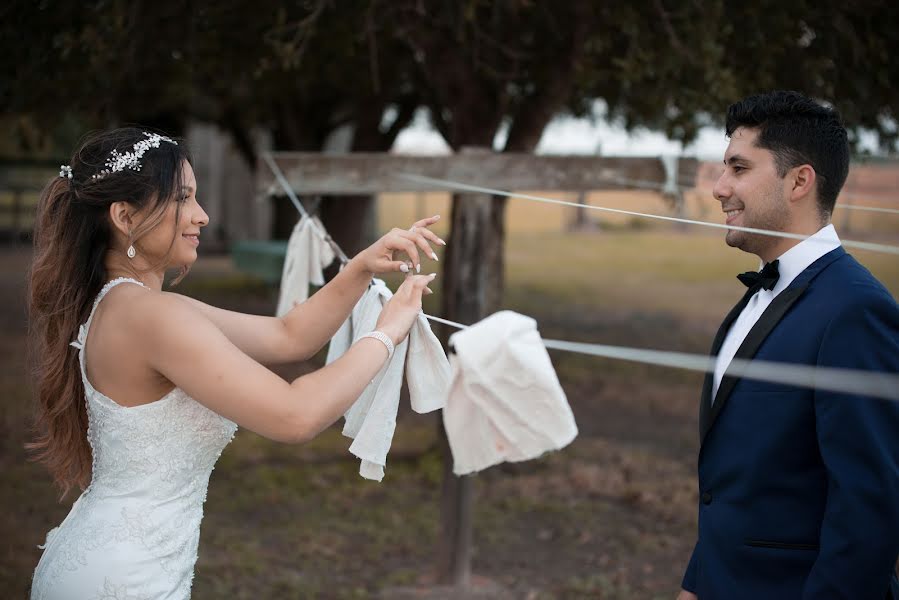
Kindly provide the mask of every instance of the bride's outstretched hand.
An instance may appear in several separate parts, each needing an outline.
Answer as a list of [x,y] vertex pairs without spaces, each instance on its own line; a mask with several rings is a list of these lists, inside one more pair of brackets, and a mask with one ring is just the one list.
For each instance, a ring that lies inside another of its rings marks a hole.
[[[446,243],[428,228],[439,220],[441,216],[437,215],[417,221],[409,230],[394,228],[369,247],[358,254],[353,260],[360,260],[362,268],[371,273],[376,274],[393,272],[416,273],[421,273],[422,258],[426,257],[431,260],[438,261],[437,257],[430,243],[443,246]],[[398,254],[405,254],[408,260],[403,259]]]
[[385,333],[391,338],[395,345],[400,344],[405,338],[421,312],[422,308],[422,295],[432,293],[428,286],[435,278],[436,274],[428,275],[409,275],[399,287],[396,292],[383,308],[376,325],[376,329]]

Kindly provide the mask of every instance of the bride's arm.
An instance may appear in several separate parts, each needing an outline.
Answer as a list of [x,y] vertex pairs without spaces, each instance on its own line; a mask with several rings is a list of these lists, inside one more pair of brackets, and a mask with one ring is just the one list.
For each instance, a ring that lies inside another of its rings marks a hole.
[[[301,442],[309,440],[332,423],[349,408],[386,362],[388,355],[385,345],[377,339],[365,338],[358,341],[338,360],[312,373],[288,383],[242,352],[226,338],[220,329],[192,306],[169,295],[147,294],[137,297],[132,313],[141,317],[131,321],[132,334],[142,341],[138,350],[149,367],[176,385],[201,404],[244,427],[275,440],[287,442]],[[421,296],[432,277],[419,276],[407,278],[381,313],[377,327],[397,343],[404,338],[421,310]]]
[[365,270],[360,260],[354,259],[331,281],[302,303],[297,305],[282,317],[253,315],[218,308],[189,297],[168,292],[166,294],[188,303],[197,309],[221,330],[231,343],[253,359],[264,364],[277,364],[308,359],[323,347],[347,318],[371,281],[372,273]]
[[421,264],[419,249],[428,257],[435,257],[428,240],[443,245],[443,241],[427,228],[440,218],[436,216],[417,221],[413,226],[416,232],[394,229],[358,255],[330,282],[281,318],[246,314],[217,308],[183,295],[166,293],[192,305],[214,323],[236,347],[255,360],[264,364],[277,364],[307,359],[320,350],[333,336],[342,323],[346,320],[371,280],[372,274],[400,271],[406,263],[394,259],[394,252],[405,252],[416,266]]

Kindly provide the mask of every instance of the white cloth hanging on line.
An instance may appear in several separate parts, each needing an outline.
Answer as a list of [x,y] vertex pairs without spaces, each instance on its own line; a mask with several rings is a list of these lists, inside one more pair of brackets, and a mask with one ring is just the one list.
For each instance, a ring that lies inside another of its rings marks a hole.
[[[412,409],[420,413],[426,413],[443,407],[450,380],[450,367],[439,341],[431,330],[428,321],[420,315],[407,339],[397,346],[393,357],[366,388],[363,393],[345,414],[343,434],[354,439],[349,451],[360,459],[360,476],[380,482],[384,475],[386,460],[395,431],[404,366],[408,384]],[[379,316],[386,303],[393,295],[382,280],[374,279],[373,283],[357,304],[352,313],[331,340],[326,363],[331,363],[345,353],[349,347],[364,335],[374,330]]]
[[335,253],[323,234],[325,229],[317,217],[304,217],[295,225],[289,240],[283,268],[276,316],[281,317],[288,313],[295,305],[304,302],[309,296],[309,284],[320,286],[325,284],[323,270],[335,260]]
[[444,407],[451,380],[451,367],[440,341],[431,329],[429,320],[421,313],[410,331],[406,365],[406,378],[412,409],[418,413],[427,413]]
[[454,473],[460,475],[469,474],[506,461],[517,462],[535,458],[548,451],[560,449],[574,440],[578,432],[573,415],[533,319],[511,311],[500,311],[450,337],[452,380],[443,414],[443,420],[454,461]]

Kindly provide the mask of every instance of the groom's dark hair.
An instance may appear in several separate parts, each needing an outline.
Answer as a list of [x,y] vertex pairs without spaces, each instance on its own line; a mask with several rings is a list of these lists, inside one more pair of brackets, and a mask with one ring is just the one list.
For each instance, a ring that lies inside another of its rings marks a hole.
[[804,164],[810,164],[816,172],[819,208],[823,216],[829,218],[848,173],[850,154],[847,134],[838,111],[793,91],[775,91],[763,94],[752,95],[729,106],[726,119],[726,133],[729,138],[736,129],[742,127],[759,129],[756,145],[773,152],[779,176],[784,177],[789,169]]

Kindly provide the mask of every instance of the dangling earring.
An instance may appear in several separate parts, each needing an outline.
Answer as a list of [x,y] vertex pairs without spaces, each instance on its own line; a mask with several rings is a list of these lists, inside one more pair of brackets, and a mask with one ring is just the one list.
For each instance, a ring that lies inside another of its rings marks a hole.
[[133,245],[129,245],[127,249],[126,253],[129,259],[133,259],[136,255],[136,251]]

